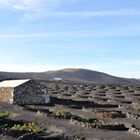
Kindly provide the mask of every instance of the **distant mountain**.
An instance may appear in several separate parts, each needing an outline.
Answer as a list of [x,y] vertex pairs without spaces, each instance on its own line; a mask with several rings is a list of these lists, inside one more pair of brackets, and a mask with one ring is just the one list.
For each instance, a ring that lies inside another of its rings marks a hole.
[[76,81],[91,82],[97,83],[114,84],[140,84],[140,81],[136,80],[137,79],[132,79],[117,77],[109,75],[105,73],[100,72],[86,69],[61,69],[63,70],[54,71],[50,71],[46,72],[50,78],[58,77],[62,78],[66,80]]
[[6,79],[25,79],[29,78],[30,79],[45,80],[57,78],[61,78],[65,80],[73,81],[84,82],[102,83],[105,84],[140,84],[140,80],[124,78],[112,76],[105,73],[95,71],[86,69],[61,69],[63,70],[51,71],[36,73],[31,72],[29,73],[22,73],[4,72],[0,72],[0,78],[1,80]]

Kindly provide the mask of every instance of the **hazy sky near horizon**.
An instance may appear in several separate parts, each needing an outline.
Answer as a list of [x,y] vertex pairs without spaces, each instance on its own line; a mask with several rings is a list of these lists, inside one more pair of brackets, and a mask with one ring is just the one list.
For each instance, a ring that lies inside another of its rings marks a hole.
[[0,0],[0,71],[43,71],[67,68],[83,68],[95,70],[118,76],[133,78],[140,78],[140,0]]

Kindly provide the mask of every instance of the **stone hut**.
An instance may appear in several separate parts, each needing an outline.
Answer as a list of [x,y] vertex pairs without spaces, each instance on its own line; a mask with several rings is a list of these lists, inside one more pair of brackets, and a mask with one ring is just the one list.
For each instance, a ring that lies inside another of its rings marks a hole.
[[39,83],[33,80],[27,79],[23,79],[25,80],[8,80],[1,82],[0,83],[0,101],[15,104],[45,104],[50,102],[50,99],[48,93],[47,88],[46,86]]

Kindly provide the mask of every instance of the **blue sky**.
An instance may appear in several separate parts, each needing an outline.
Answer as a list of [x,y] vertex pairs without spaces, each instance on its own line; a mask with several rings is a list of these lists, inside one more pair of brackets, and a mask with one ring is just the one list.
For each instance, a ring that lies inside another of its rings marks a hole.
[[0,0],[0,71],[43,71],[67,68],[85,68],[95,70],[122,77],[136,78],[140,78],[140,0]]

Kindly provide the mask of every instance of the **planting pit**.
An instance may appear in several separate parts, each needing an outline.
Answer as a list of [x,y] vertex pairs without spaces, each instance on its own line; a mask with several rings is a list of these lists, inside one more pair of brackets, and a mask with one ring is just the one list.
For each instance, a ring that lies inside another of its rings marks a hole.
[[112,119],[125,117],[124,113],[123,115],[121,111],[97,111],[96,114],[97,117],[102,118],[111,118]]

